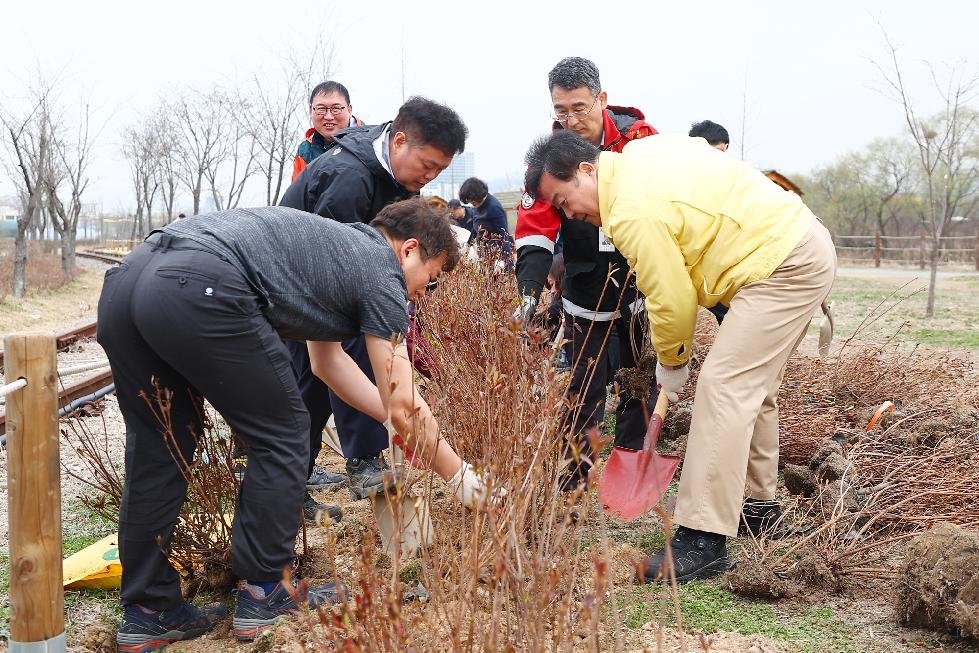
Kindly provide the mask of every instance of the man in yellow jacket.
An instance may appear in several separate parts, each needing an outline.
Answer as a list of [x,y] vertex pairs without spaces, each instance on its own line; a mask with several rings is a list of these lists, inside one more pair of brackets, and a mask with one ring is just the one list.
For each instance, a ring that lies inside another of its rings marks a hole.
[[[526,190],[562,209],[570,217],[598,225],[634,269],[639,290],[645,295],[661,388],[674,400],[688,378],[698,306],[710,308],[722,304],[729,310],[701,367],[674,517],[678,526],[671,543],[676,579],[681,582],[718,575],[729,567],[725,537],[738,535],[740,519],[755,534],[771,526],[780,514],[775,498],[778,456],[777,396],[787,361],[804,336],[812,316],[831,291],[837,262],[830,234],[797,195],[782,190],[754,168],[709,146],[704,139],[675,135],[659,135],[630,143],[621,153],[602,152],[570,132],[562,131],[534,142],[527,154]],[[645,580],[653,581],[669,577],[662,550],[646,561]]]

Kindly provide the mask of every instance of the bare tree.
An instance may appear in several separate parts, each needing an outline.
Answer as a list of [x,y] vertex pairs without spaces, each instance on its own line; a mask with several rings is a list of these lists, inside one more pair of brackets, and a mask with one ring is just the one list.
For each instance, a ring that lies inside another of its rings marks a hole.
[[[205,178],[208,183],[215,209],[220,210],[237,207],[244,192],[245,186],[248,180],[256,170],[256,142],[249,127],[239,120],[235,120],[230,123],[224,142],[212,160],[212,164],[205,169]],[[239,99],[236,103],[236,109],[247,116],[248,99]]]
[[52,139],[53,155],[50,159],[50,166],[44,178],[47,185],[48,204],[54,228],[61,240],[61,257],[62,269],[69,278],[74,278],[76,240],[78,223],[82,208],[82,197],[89,183],[88,173],[95,136],[91,130],[91,106],[83,101],[80,106],[75,137],[66,138],[59,134],[59,128],[51,122],[53,116],[48,112],[51,133],[56,137]]
[[873,140],[863,151],[847,153],[828,166],[814,170],[806,181],[808,205],[839,235],[850,236],[897,235],[917,233],[920,220],[916,215],[917,199],[914,193],[917,178],[914,149],[910,143],[895,138]]
[[152,229],[152,211],[155,198],[160,186],[160,177],[158,170],[160,163],[158,155],[160,137],[154,124],[150,122],[141,122],[136,125],[126,128],[123,133],[124,141],[122,147],[123,154],[129,163],[131,178],[136,197],[136,211],[130,236],[132,240],[143,239]]
[[27,234],[35,221],[43,203],[46,190],[41,171],[51,155],[50,121],[47,116],[49,87],[40,87],[34,93],[35,97],[31,107],[24,115],[18,117],[2,114],[2,118],[5,134],[9,139],[7,143],[12,155],[11,178],[17,186],[22,203],[22,214],[18,217],[15,243],[12,288],[13,297],[24,297],[26,290],[26,268],[28,259]]
[[257,149],[256,164],[265,184],[265,198],[268,205],[277,205],[284,187],[291,180],[292,162],[298,141],[305,128],[307,118],[303,109],[307,106],[308,94],[316,84],[329,78],[333,69],[333,46],[320,39],[313,47],[307,60],[301,61],[295,56],[287,55],[273,58],[283,63],[276,74],[264,75],[257,73],[251,78],[247,91],[250,98],[248,120]]
[[226,120],[228,106],[226,94],[220,89],[216,88],[207,93],[197,91],[181,94],[167,110],[173,115],[175,127],[176,173],[181,184],[191,195],[194,214],[200,213],[201,197],[208,172],[218,166],[223,156],[223,149],[227,147],[226,140],[231,124]]
[[905,83],[896,47],[882,27],[889,61],[887,65],[874,62],[882,76],[885,94],[901,106],[910,135],[917,149],[926,203],[922,223],[930,244],[930,273],[925,317],[933,317],[938,264],[941,254],[941,240],[954,217],[962,210],[973,210],[979,201],[979,154],[975,147],[979,125],[979,113],[967,106],[979,90],[979,71],[965,72],[963,63],[950,67],[942,78],[933,65],[927,63],[931,79],[942,103],[942,109],[938,115],[928,119],[921,118],[915,108],[913,99]]
[[168,115],[160,114],[154,122],[154,127],[157,137],[158,150],[155,154],[157,163],[156,169],[165,213],[165,223],[168,224],[174,220],[174,208],[179,181],[178,172],[179,149],[177,143],[178,126]]

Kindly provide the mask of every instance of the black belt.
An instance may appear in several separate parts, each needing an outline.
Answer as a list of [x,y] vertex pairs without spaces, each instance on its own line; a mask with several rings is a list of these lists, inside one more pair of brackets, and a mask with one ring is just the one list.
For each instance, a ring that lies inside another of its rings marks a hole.
[[215,252],[204,245],[194,240],[159,231],[150,234],[145,240],[146,243],[151,245],[154,251],[181,250],[191,250],[200,251],[220,256]]

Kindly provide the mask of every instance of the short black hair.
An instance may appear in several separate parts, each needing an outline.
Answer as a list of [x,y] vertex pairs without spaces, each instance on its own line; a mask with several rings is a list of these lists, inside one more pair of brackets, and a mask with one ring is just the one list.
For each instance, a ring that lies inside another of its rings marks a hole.
[[344,85],[338,82],[328,80],[318,84],[312,89],[309,100],[310,107],[315,97],[320,94],[331,94],[335,92],[341,94],[349,107],[351,102],[348,90]]
[[415,197],[410,199],[392,203],[384,207],[369,224],[391,238],[402,241],[412,238],[418,239],[423,259],[427,260],[446,253],[446,261],[442,271],[452,271],[460,259],[460,249],[449,221],[445,219],[443,212],[432,207],[422,197]]
[[525,191],[533,196],[537,195],[543,173],[547,173],[560,180],[567,181],[573,178],[580,162],[596,163],[601,150],[570,130],[559,130],[549,135],[540,137],[533,142],[524,157],[527,168],[525,175]]
[[474,201],[482,201],[488,194],[488,186],[484,181],[476,177],[470,177],[464,181],[460,187],[459,194],[459,199],[465,203],[470,204]]
[[557,63],[548,75],[548,90],[552,92],[555,86],[569,91],[586,86],[596,98],[602,91],[598,68],[593,61],[580,57],[566,57]]
[[705,138],[710,145],[715,146],[722,143],[726,145],[730,144],[728,131],[724,127],[717,123],[707,120],[692,124],[688,136]]
[[400,108],[392,124],[391,131],[404,133],[410,141],[415,141],[418,146],[432,145],[450,157],[464,152],[468,130],[460,117],[453,109],[432,100],[417,95],[408,99]]

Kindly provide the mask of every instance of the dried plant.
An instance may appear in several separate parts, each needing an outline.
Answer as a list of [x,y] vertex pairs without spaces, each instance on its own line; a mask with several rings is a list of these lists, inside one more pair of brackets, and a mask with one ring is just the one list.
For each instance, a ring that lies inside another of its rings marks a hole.
[[[182,507],[168,550],[170,559],[183,576],[185,593],[192,594],[202,589],[225,590],[232,586],[234,579],[231,572],[231,526],[239,483],[234,470],[235,437],[220,420],[213,419],[203,403],[196,401],[204,433],[197,434],[193,459],[187,460],[181,454],[174,440],[174,426],[171,420],[171,392],[154,381],[153,397],[143,392],[142,398],[150,407],[159,422],[166,443],[188,485],[187,498]],[[84,505],[107,520],[117,523],[123,483],[120,471],[112,462],[108,444],[108,429],[97,435],[76,421],[70,421],[71,429],[77,441],[76,450],[89,473],[67,472],[93,489],[94,493],[81,499]]]

